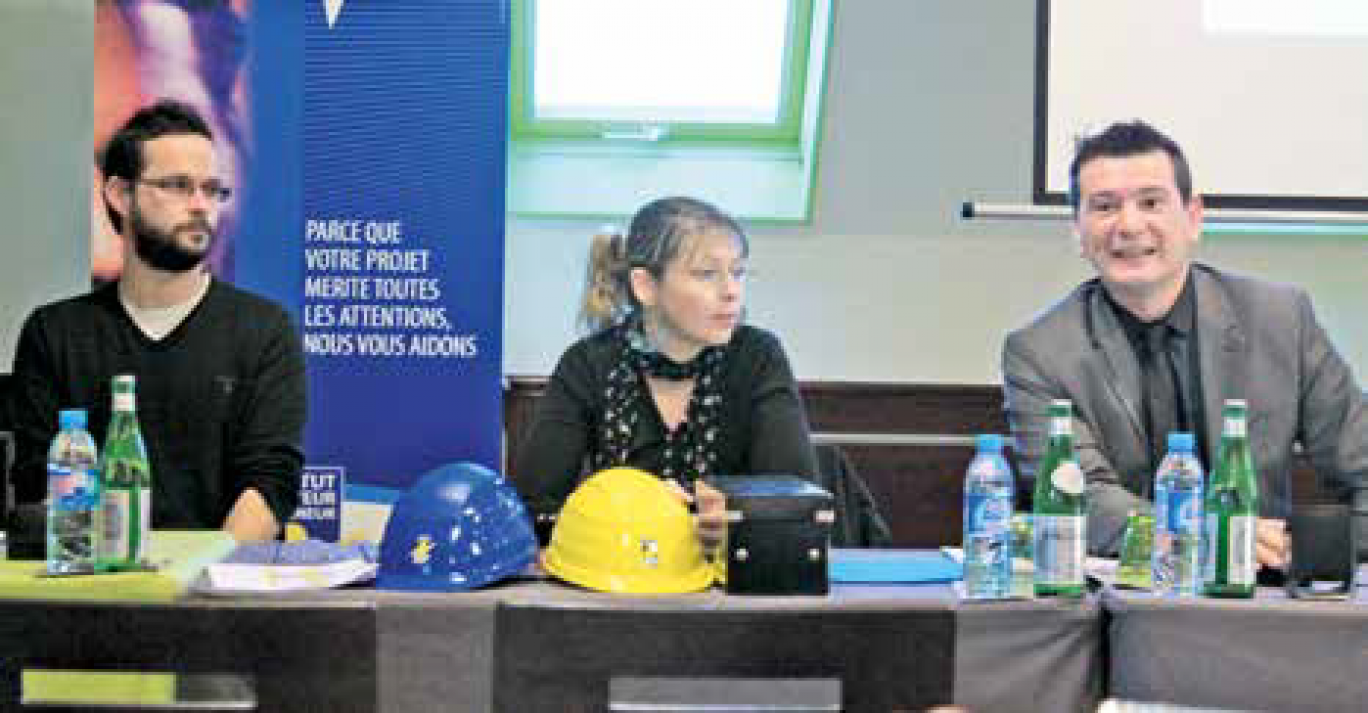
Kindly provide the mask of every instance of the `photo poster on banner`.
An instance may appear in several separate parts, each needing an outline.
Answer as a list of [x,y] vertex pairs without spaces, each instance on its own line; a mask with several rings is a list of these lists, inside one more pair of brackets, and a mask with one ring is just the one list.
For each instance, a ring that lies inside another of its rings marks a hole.
[[[249,133],[251,92],[247,69],[249,0],[228,0],[189,2],[182,0],[99,0],[95,7],[94,59],[94,156],[113,132],[141,107],[163,98],[174,98],[194,106],[205,119],[216,138],[222,178],[230,185],[240,186],[246,174],[246,161],[251,152]],[[92,164],[91,220],[92,281],[97,284],[116,280],[123,270],[123,240],[110,224],[101,195],[103,180],[97,165]],[[223,206],[215,240],[206,261],[212,274],[230,282],[234,275],[233,249],[235,245],[240,203],[234,199]]]
[[[425,472],[448,462],[468,461],[500,469],[502,422],[501,386],[505,145],[509,20],[504,0],[370,2],[363,0],[101,0],[96,8],[96,146],[138,108],[165,96],[189,101],[210,119],[227,179],[234,187],[209,264],[215,275],[285,305],[301,330],[308,374],[308,420],[304,442],[306,464],[300,507],[286,535],[338,541],[379,540],[392,503]],[[94,170],[92,208],[96,281],[118,278],[120,244],[107,224]]]

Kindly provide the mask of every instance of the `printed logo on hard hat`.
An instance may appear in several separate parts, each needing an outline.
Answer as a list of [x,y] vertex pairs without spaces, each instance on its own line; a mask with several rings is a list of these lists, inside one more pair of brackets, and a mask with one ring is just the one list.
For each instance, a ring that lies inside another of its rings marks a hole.
[[659,566],[659,545],[657,540],[653,539],[641,539],[640,543],[642,555],[642,561],[645,566],[654,568]]
[[419,535],[415,544],[411,551],[411,560],[414,564],[423,565],[427,564],[430,560],[432,551],[435,549],[435,545],[430,535]]

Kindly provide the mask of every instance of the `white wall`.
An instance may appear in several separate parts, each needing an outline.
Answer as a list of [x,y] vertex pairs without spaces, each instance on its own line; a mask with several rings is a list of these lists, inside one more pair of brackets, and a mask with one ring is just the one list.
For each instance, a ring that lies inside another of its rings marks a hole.
[[[967,383],[997,383],[1000,337],[1089,275],[1062,223],[964,222],[955,217],[961,201],[1027,202],[1032,141],[1034,4],[1017,0],[851,0],[837,5],[815,219],[810,226],[753,229],[752,320],[783,336],[801,379]],[[0,215],[6,216],[0,267],[0,370],[7,370],[20,321],[32,305],[81,290],[88,279],[87,227],[92,109],[90,104],[92,13],[90,0],[4,0],[0,5],[0,132]],[[508,225],[505,370],[513,374],[546,374],[570,339],[588,235],[599,222],[513,220]],[[1361,237],[1294,235],[1226,235],[1208,239],[1204,256],[1213,262],[1309,287],[1333,339],[1363,378],[1368,370],[1368,321],[1362,317],[1368,292],[1368,240]]]
[[93,104],[92,82],[94,2],[90,0],[4,0],[0,8],[0,306],[0,372],[9,372],[21,322],[33,306],[86,289],[90,280],[89,212],[92,164]]
[[[1090,275],[1063,223],[961,221],[956,216],[961,202],[1029,203],[1034,87],[1034,3],[1011,0],[966,3],[960,0],[859,0],[837,3],[815,219],[809,227],[753,229],[752,321],[779,332],[801,379],[962,383],[999,383],[998,353],[1003,335]],[[505,370],[510,373],[546,374],[570,339],[588,235],[598,222],[514,220],[508,228]],[[1368,321],[1362,318],[1368,292],[1368,238],[1352,236],[1272,235],[1219,235],[1206,238],[1203,260],[1308,287],[1331,336],[1362,378],[1368,370]]]

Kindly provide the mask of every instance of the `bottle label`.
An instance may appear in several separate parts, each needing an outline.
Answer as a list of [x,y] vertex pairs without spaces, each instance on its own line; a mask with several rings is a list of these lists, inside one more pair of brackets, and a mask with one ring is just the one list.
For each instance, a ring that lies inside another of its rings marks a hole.
[[1254,516],[1230,516],[1228,525],[1230,536],[1227,550],[1228,558],[1228,579],[1230,584],[1251,585],[1255,582],[1254,549],[1255,520]]
[[135,398],[133,392],[122,392],[116,391],[113,396],[113,410],[117,412],[131,412],[135,410]]
[[[104,494],[102,511],[103,515],[102,537],[99,550],[101,559],[131,563],[144,559],[150,538],[151,506],[150,489],[138,488],[135,492],[127,489],[107,489]],[[136,497],[137,519],[134,523],[131,508],[134,504]]]
[[48,467],[48,485],[49,495],[54,498],[61,498],[71,495],[78,486],[82,484],[84,471],[74,471],[68,467],[51,464]]
[[1248,515],[1232,515],[1225,518],[1227,525],[1227,541],[1225,563],[1225,576],[1222,581],[1218,576],[1220,555],[1220,527],[1222,516],[1212,512],[1207,517],[1206,555],[1204,559],[1204,580],[1218,584],[1247,586],[1254,584],[1256,572],[1254,557],[1254,540],[1256,517]]
[[139,506],[139,534],[134,547],[135,551],[130,553],[130,556],[140,562],[146,559],[151,540],[151,488],[143,487],[138,490]]
[[1042,515],[1037,513],[1034,517],[1034,533],[1035,581],[1040,584],[1053,585],[1078,585],[1084,583],[1085,543],[1085,518],[1081,516]]
[[1247,426],[1245,418],[1231,417],[1224,418],[1223,435],[1227,437],[1245,437],[1247,434]]
[[985,494],[967,494],[964,499],[965,533],[1001,535],[1007,531],[1012,512],[1012,498]]
[[1084,474],[1078,464],[1072,461],[1066,461],[1059,464],[1051,474],[1051,483],[1055,489],[1072,496],[1078,496],[1084,492],[1085,482]]
[[103,504],[103,530],[99,547],[101,559],[120,561],[127,558],[129,546],[128,514],[130,492],[125,489],[110,489],[104,491]]
[[97,506],[98,470],[91,468],[74,468],[53,464],[48,464],[48,490],[52,506],[62,510],[93,510]]
[[1200,534],[1202,522],[1202,506],[1199,491],[1195,489],[1171,489],[1156,498],[1156,520],[1161,531],[1177,535],[1190,536]]
[[1050,436],[1070,435],[1072,431],[1071,426],[1071,417],[1067,416],[1061,417],[1053,417],[1050,419],[1048,432]]

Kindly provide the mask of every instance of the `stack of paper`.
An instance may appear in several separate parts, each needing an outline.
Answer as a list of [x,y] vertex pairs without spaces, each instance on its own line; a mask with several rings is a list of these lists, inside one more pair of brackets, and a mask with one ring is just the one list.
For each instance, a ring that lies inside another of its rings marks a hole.
[[200,591],[207,593],[272,593],[333,588],[369,581],[375,577],[378,565],[359,559],[320,564],[238,564],[222,563],[211,565],[207,568],[207,581]]
[[197,589],[208,594],[270,593],[334,588],[370,581],[376,577],[378,554],[373,544],[368,542],[344,545],[312,540],[291,542],[267,542],[243,543],[223,561],[209,566]]

